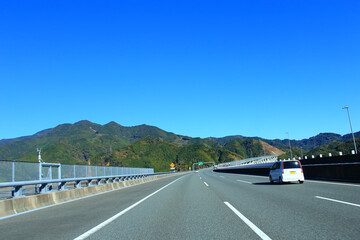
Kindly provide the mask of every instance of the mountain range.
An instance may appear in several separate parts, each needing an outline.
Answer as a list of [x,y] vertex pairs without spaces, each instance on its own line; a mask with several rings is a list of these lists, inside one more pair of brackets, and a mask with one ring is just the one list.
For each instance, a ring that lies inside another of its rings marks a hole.
[[[36,148],[41,148],[44,161],[49,162],[59,162],[63,164],[86,164],[89,160],[92,165],[128,166],[137,167],[153,167],[157,171],[167,171],[171,162],[175,162],[177,170],[186,170],[195,162],[201,161],[217,163],[264,155],[271,155],[276,154],[285,157],[289,154],[287,139],[282,140],[278,139],[272,140],[255,137],[246,137],[238,135],[219,138],[194,138],[167,132],[157,127],[145,125],[126,127],[114,122],[103,125],[84,120],[73,124],[62,124],[54,128],[44,130],[30,136],[0,140],[0,159],[26,161],[37,161]],[[293,148],[294,155],[300,156],[300,150],[303,154],[310,152],[314,154],[318,149],[322,151],[326,149],[330,151],[335,150],[325,146],[330,144],[332,148],[345,149],[341,144],[352,138],[350,134],[342,136],[334,133],[322,133],[308,139],[290,141]],[[356,132],[355,136],[360,137],[360,132]]]

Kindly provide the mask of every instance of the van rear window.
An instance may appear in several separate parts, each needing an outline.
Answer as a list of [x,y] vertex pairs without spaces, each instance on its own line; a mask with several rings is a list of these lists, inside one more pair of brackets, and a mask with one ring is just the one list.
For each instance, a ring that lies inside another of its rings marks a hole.
[[298,161],[293,161],[289,162],[283,162],[284,164],[284,169],[295,168],[300,168],[300,165]]

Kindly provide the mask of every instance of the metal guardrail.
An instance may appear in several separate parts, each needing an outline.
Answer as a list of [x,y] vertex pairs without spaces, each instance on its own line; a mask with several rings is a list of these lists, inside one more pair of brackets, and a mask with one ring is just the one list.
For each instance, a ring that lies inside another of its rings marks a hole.
[[54,191],[53,184],[57,184],[57,190],[65,190],[69,183],[74,183],[74,187],[77,188],[81,187],[85,182],[85,186],[89,186],[93,185],[139,178],[155,175],[153,168],[139,168],[117,167],[94,166],[82,165],[66,165],[50,163],[37,163],[10,161],[0,161],[0,188],[12,187],[12,197],[19,197],[25,195],[26,186],[31,185],[35,185],[35,193],[43,193],[51,191]]

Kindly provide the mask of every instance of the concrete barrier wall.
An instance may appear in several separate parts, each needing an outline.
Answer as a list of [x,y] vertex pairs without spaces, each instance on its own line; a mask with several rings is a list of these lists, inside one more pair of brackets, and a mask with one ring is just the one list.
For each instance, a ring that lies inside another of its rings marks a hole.
[[73,189],[69,190],[57,191],[53,192],[22,197],[3,200],[0,200],[0,217],[3,217],[27,211],[51,205],[58,203],[65,202],[70,200],[88,196],[103,192],[105,192],[142,183],[156,180],[162,178],[170,176],[174,176],[174,174],[168,174],[164,175],[160,175],[144,178],[125,181],[121,182],[117,182],[105,184]]
[[342,164],[328,165],[324,164],[320,165],[304,165],[303,167],[305,179],[315,179],[334,180],[341,181],[356,182],[360,182],[360,164],[353,163],[351,164]]
[[341,156],[325,157],[320,157],[305,159],[300,160],[302,164],[303,165],[316,164],[335,163],[359,163],[360,161],[360,156],[359,154],[357,155],[345,155]]
[[248,168],[234,169],[236,168],[230,169],[226,169],[223,168],[214,170],[216,172],[220,172],[235,173],[244,174],[255,175],[268,176],[269,174],[270,169],[268,168]]
[[[304,173],[305,179],[315,179],[332,180],[354,182],[360,182],[360,155],[344,155],[346,156],[329,157],[309,159],[305,160],[301,160],[302,165]],[[230,168],[222,168],[213,170],[219,172],[224,172],[244,174],[260,175],[264,176],[268,176],[270,171],[269,167],[254,168],[255,164],[252,168],[242,168],[238,169]]]

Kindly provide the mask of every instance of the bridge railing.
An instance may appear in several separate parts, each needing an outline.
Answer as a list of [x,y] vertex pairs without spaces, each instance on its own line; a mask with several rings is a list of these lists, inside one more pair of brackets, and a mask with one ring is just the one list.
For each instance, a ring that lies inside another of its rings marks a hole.
[[26,195],[26,186],[31,185],[35,185],[35,193],[42,193],[55,190],[53,184],[57,185],[57,190],[64,190],[70,183],[74,183],[72,187],[82,187],[85,182],[85,186],[120,181],[137,178],[143,178],[147,176],[155,175],[153,168],[141,168],[119,167],[96,166],[84,165],[72,165],[53,163],[38,163],[28,162],[8,161],[0,160],[0,188],[11,187],[12,197],[18,197]]

